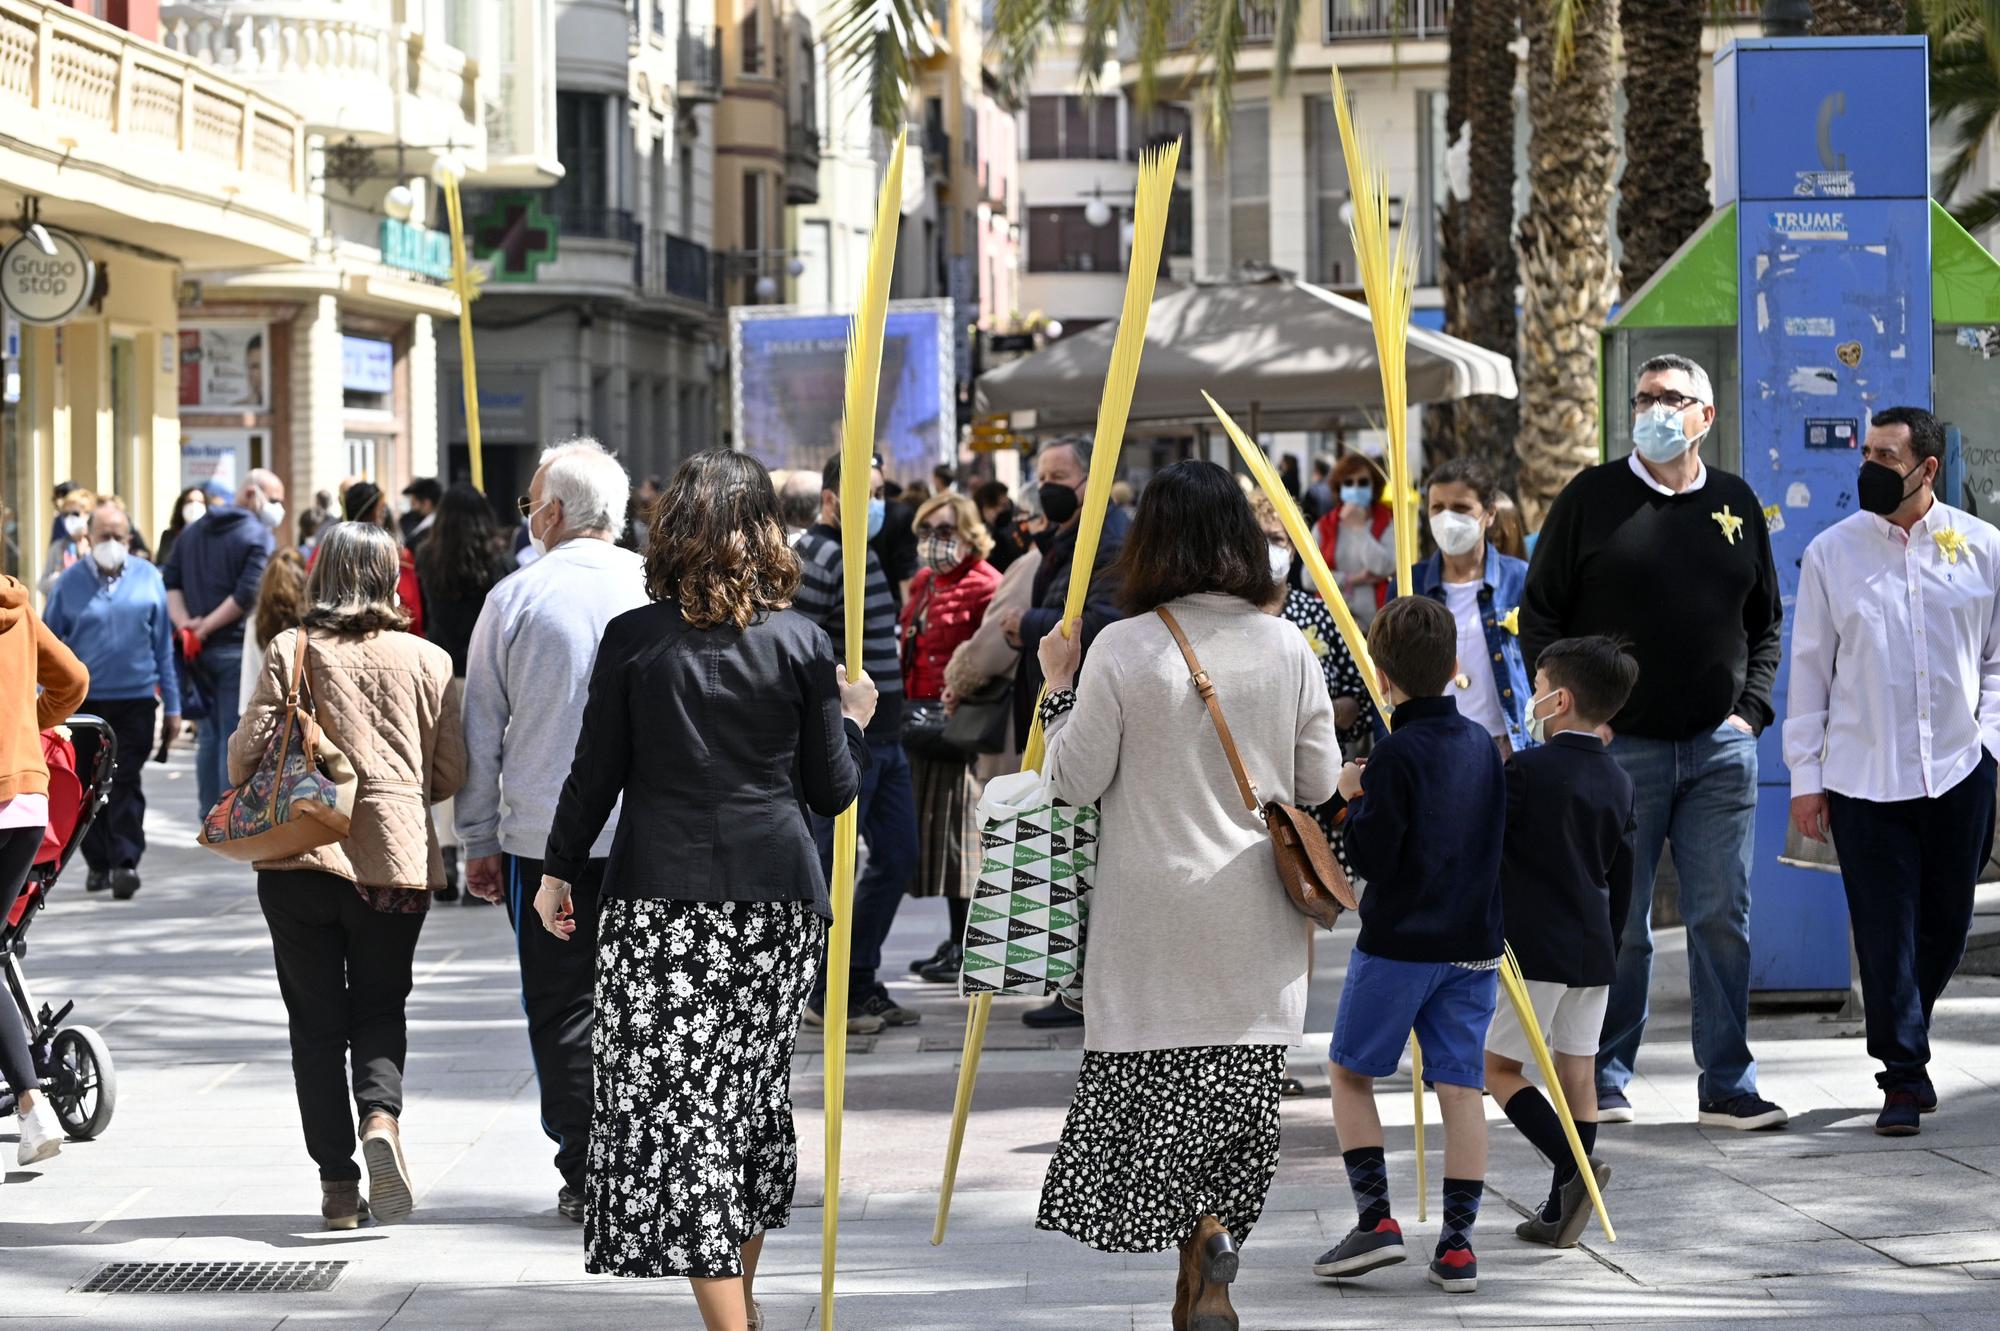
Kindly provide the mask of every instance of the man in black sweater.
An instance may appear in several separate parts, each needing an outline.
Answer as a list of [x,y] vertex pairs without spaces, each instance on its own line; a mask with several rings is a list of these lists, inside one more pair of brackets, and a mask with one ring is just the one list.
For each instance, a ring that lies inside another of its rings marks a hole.
[[1520,608],[1519,637],[1526,660],[1561,638],[1603,634],[1626,641],[1641,667],[1637,686],[1612,723],[1611,753],[1633,782],[1637,796],[1633,907],[1626,922],[1597,1061],[1599,1121],[1630,1122],[1634,1113],[1627,1095],[1645,1025],[1652,964],[1651,898],[1663,842],[1672,839],[1686,925],[1701,1124],[1749,1130],[1781,1126],[1788,1115],[1757,1094],[1756,1066],[1747,1043],[1749,876],[1758,774],[1756,735],[1773,719],[1771,692],[1780,653],[1781,598],[1761,503],[1742,478],[1704,465],[1697,446],[1716,418],[1708,376],[1693,360],[1668,354],[1643,363],[1632,402],[1634,454],[1581,472],[1558,496],[1542,528]]

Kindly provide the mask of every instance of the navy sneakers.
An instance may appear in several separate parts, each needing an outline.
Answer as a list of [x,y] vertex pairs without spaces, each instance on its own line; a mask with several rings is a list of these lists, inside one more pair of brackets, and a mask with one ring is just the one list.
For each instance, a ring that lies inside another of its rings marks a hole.
[[1438,1255],[1429,1266],[1428,1280],[1446,1293],[1474,1293],[1477,1287],[1477,1266],[1475,1256],[1469,1248],[1448,1250]]
[[1350,1230],[1337,1247],[1323,1254],[1313,1265],[1314,1274],[1325,1277],[1352,1277],[1405,1261],[1407,1255],[1400,1226],[1393,1218],[1381,1220],[1373,1229],[1364,1231],[1358,1226]]
[[1598,1123],[1628,1123],[1634,1121],[1635,1112],[1627,1096],[1621,1091],[1599,1088],[1598,1095]]
[[1724,1127],[1742,1131],[1762,1130],[1781,1127],[1788,1123],[1789,1116],[1783,1109],[1752,1092],[1742,1094],[1725,1101],[1704,1102],[1699,1106],[1698,1123],[1702,1126]]

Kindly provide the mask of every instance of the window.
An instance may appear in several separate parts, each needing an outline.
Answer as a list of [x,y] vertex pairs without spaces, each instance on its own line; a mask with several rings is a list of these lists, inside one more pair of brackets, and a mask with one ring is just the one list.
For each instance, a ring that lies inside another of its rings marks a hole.
[[1419,150],[1415,212],[1405,212],[1405,223],[1414,226],[1413,236],[1418,248],[1418,281],[1420,285],[1437,285],[1440,232],[1440,212],[1450,195],[1447,161],[1449,143],[1446,131],[1447,94],[1441,90],[1419,92]]
[[1121,156],[1118,138],[1118,101],[1112,97],[1036,96],[1030,100],[1028,158],[1048,160],[1116,160]]
[[760,74],[764,72],[765,51],[762,36],[762,16],[761,5],[752,3],[739,25],[739,37],[742,59],[742,71],[747,74]]
[[1084,206],[1034,207],[1029,214],[1028,271],[1033,272],[1096,272],[1119,273],[1123,266],[1119,219],[1115,217],[1103,227],[1090,226]]
[[746,250],[757,251],[764,248],[763,177],[754,171],[746,171],[742,177],[742,200],[743,246]]
[[1176,187],[1171,196],[1162,254],[1169,257],[1191,257],[1193,253],[1193,241],[1194,235],[1192,194],[1190,190]]
[[550,191],[551,201],[559,215],[567,219],[584,212],[604,209],[608,192],[607,97],[603,95],[559,90],[557,94],[557,155],[566,174]]
[[1169,103],[1155,103],[1150,113],[1141,113],[1134,100],[1127,111],[1130,127],[1130,155],[1135,161],[1144,149],[1168,144],[1179,137],[1185,146],[1192,141],[1192,122],[1190,112],[1185,106]]
[[1228,267],[1233,270],[1247,263],[1268,263],[1270,258],[1270,214],[1269,109],[1267,104],[1245,104],[1236,108],[1227,150],[1226,173],[1228,209]]
[[678,234],[687,239],[694,238],[695,198],[695,145],[691,140],[682,139],[677,142],[677,174],[679,226]]
[[1349,200],[1349,181],[1331,97],[1311,98],[1312,175],[1314,194],[1314,225],[1311,273],[1315,282],[1345,286],[1357,285],[1360,280],[1349,227],[1342,211]]

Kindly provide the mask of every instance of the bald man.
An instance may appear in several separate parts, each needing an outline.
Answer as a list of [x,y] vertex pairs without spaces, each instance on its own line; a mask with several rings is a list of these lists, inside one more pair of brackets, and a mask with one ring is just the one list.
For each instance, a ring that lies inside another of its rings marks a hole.
[[199,721],[197,735],[197,783],[200,813],[205,814],[228,788],[226,743],[237,725],[245,617],[254,609],[261,576],[275,545],[274,532],[283,520],[284,484],[275,474],[262,468],[249,471],[232,504],[211,508],[202,521],[189,526],[175,543],[162,570],[174,630],[190,629],[201,648],[190,669],[208,704],[208,715]]

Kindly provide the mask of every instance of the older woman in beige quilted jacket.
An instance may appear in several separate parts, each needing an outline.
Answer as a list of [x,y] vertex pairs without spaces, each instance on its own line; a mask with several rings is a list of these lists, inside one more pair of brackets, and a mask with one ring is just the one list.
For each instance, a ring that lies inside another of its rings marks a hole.
[[[283,717],[296,652],[306,644],[305,693],[324,741],[349,758],[358,780],[349,838],[292,860],[257,864],[259,900],[272,935],[278,980],[288,1013],[294,1078],[308,1151],[320,1169],[323,1219],[329,1229],[352,1229],[371,1212],[379,1223],[408,1215],[413,1191],[399,1136],[406,1040],[405,1003],[412,986],[412,960],[431,892],[446,884],[429,806],[457,792],[467,766],[457,686],[447,652],[402,630],[408,620],[397,602],[398,554],[392,537],[372,524],[348,523],[332,528],[322,540],[307,588],[305,628],[280,634],[267,646],[260,679],[230,745],[230,778],[239,783],[250,777]],[[364,1203],[355,1158],[357,1114],[369,1185]]]

